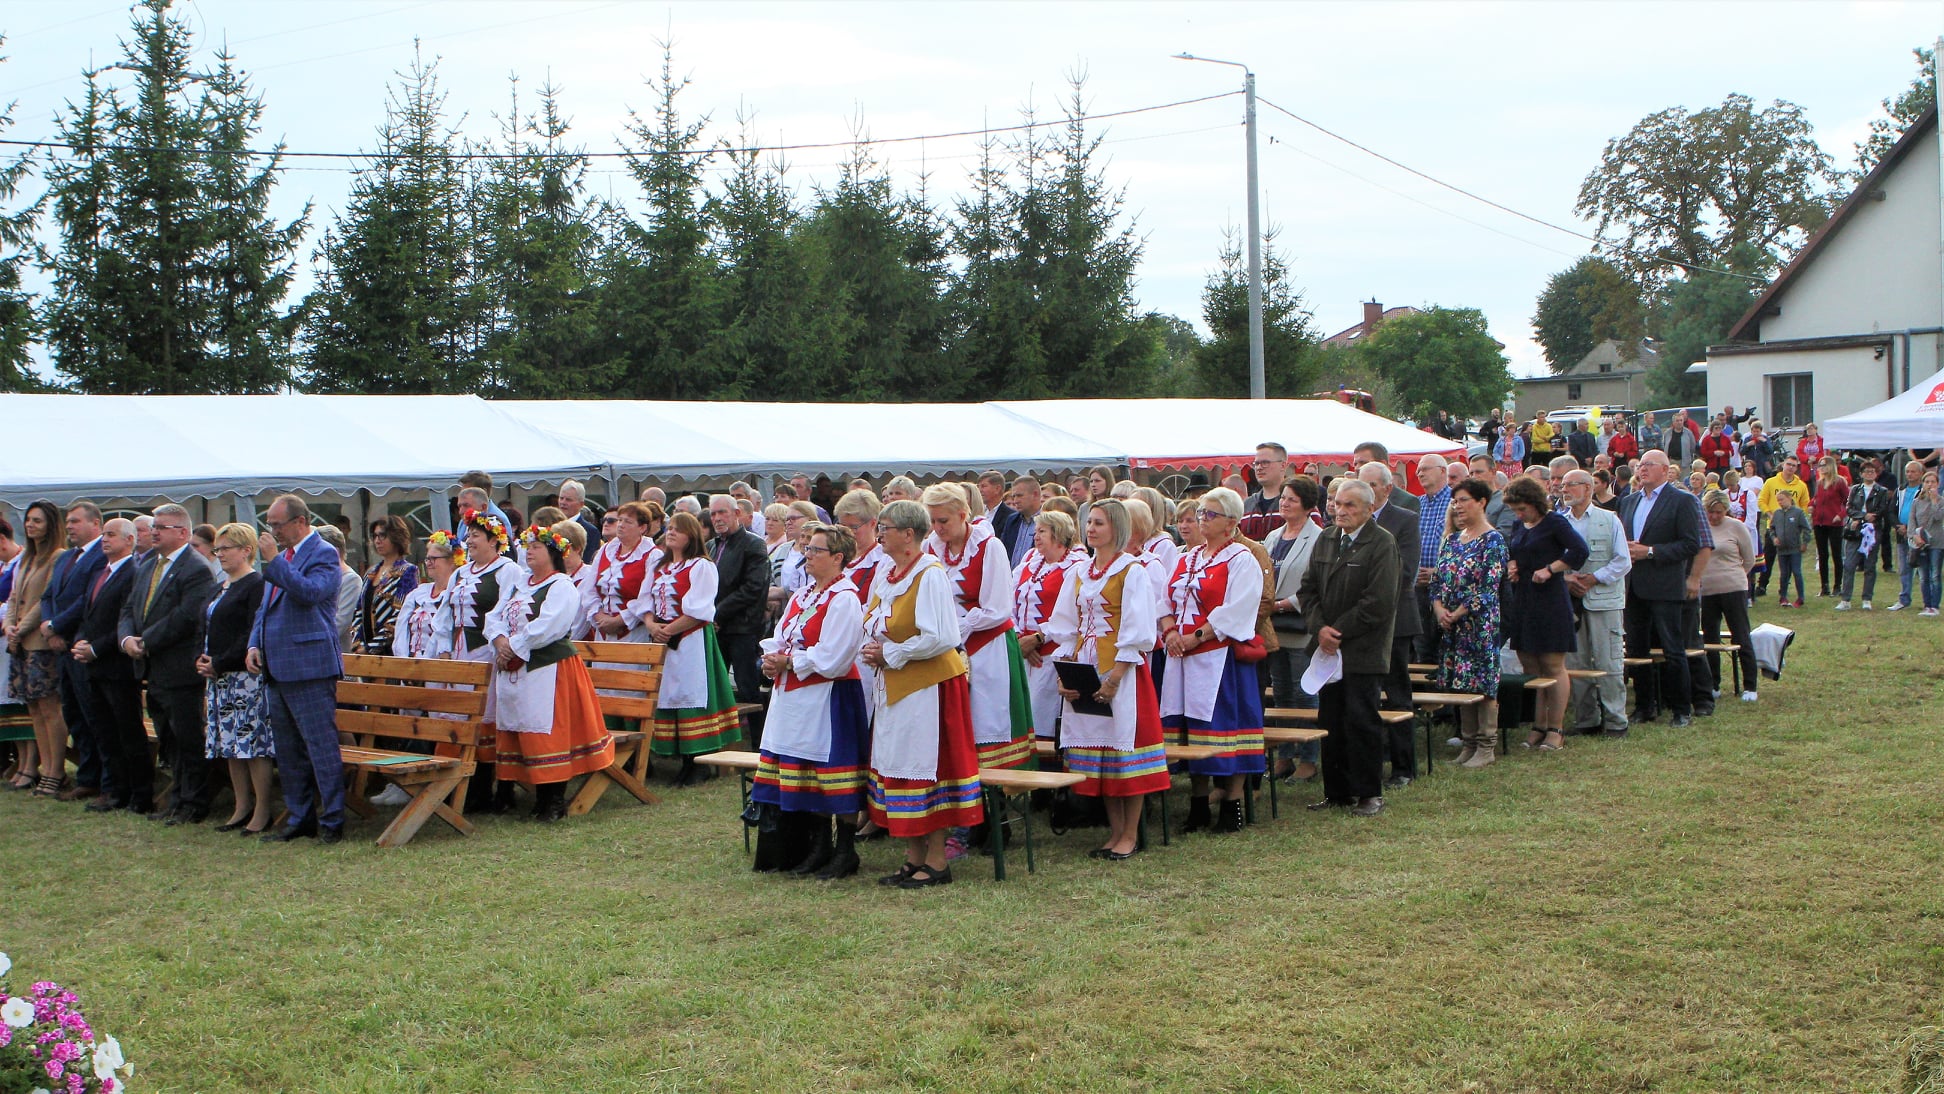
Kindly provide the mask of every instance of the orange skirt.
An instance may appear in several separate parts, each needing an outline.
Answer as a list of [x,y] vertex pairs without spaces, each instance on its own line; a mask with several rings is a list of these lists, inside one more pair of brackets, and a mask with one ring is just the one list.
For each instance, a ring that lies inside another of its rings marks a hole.
[[604,770],[614,759],[613,739],[607,732],[590,675],[579,657],[569,657],[556,664],[553,726],[548,733],[516,733],[496,729],[496,778],[531,785],[564,782],[576,776]]

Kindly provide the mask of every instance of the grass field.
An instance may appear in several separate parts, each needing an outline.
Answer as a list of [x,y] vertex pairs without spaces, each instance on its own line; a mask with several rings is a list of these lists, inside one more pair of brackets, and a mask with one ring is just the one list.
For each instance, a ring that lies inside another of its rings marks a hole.
[[[1086,859],[1096,832],[1045,840],[1038,874],[994,884],[984,858],[959,864],[957,885],[918,894],[749,874],[728,778],[643,809],[615,791],[593,815],[550,827],[488,817],[469,841],[434,823],[406,849],[379,851],[367,823],[342,847],[275,846],[0,793],[0,870],[8,894],[0,940],[22,978],[59,980],[80,991],[93,1019],[125,1045],[139,1091],[1146,1089],[1358,1091],[1864,1091],[1896,1088],[1901,1037],[1939,1019],[1944,953],[1939,821],[1944,815],[1944,623],[1903,615],[1777,611],[1766,600],[1756,614],[1800,629],[1784,680],[1684,732],[1648,725],[1624,743],[1575,739],[1558,755],[1520,753],[1484,772],[1446,770],[1395,795],[1374,821],[1292,809],[1238,837],[1189,837],[1120,865]],[[867,844],[866,874],[893,869],[897,851]]]

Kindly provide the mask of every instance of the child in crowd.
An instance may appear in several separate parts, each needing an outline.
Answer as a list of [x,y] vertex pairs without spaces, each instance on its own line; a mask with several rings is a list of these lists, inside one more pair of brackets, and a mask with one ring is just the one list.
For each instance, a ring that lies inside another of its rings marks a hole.
[[[1802,555],[1805,545],[1814,535],[1808,516],[1798,505],[1796,495],[1789,490],[1776,493],[1778,507],[1770,518],[1769,534],[1775,557],[1775,567],[1780,576],[1778,606],[1802,608],[1804,585]],[[1787,595],[1791,575],[1797,587],[1797,597],[1791,604]]]

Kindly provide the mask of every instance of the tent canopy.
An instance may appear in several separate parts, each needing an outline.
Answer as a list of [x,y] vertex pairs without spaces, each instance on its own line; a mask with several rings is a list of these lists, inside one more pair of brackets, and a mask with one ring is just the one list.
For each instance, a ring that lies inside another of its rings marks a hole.
[[1929,448],[1944,445],[1944,372],[1938,372],[1891,399],[1853,414],[1831,419],[1823,423],[1824,442],[1829,448],[1872,449],[1907,447]]
[[1357,444],[1374,441],[1386,446],[1394,462],[1412,462],[1426,453],[1463,457],[1460,444],[1332,400],[1228,400],[1152,399],[1144,400],[1048,400],[987,403],[1030,421],[1076,430],[1106,449],[1121,454],[1133,468],[1208,468],[1244,465],[1253,457],[1255,446],[1267,442],[1283,444],[1297,464],[1348,462]]
[[485,467],[505,481],[524,484],[592,470],[599,461],[472,396],[96,396],[0,394],[0,418],[24,428],[0,452],[0,499],[19,506],[42,496],[61,504],[79,497],[160,496],[178,499],[289,490],[311,493],[445,488],[470,468]]

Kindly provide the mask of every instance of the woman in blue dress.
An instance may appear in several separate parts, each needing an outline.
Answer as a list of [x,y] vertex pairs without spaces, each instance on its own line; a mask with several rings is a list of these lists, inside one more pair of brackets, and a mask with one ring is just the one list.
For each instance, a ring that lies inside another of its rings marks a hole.
[[1474,769],[1495,763],[1500,667],[1497,645],[1500,621],[1499,580],[1508,559],[1505,542],[1485,514],[1493,491],[1483,480],[1472,478],[1453,487],[1447,515],[1451,525],[1432,576],[1429,595],[1440,632],[1436,684],[1441,690],[1485,695],[1484,703],[1459,708],[1462,749],[1455,762]]

